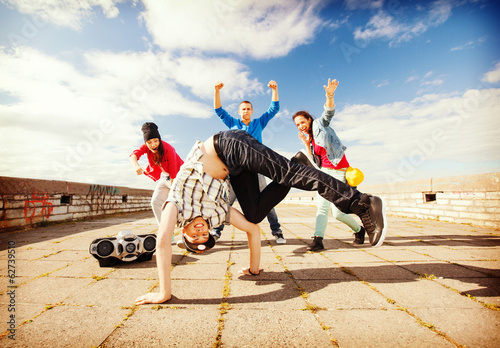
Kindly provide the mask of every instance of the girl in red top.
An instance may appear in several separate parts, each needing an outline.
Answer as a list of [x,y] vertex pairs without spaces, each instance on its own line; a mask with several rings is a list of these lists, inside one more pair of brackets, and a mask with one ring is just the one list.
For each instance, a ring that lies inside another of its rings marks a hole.
[[[180,167],[184,163],[178,155],[173,147],[165,141],[162,141],[156,123],[147,122],[143,124],[142,129],[145,143],[131,153],[129,159],[138,175],[144,174],[157,183],[151,201],[152,209],[159,226],[161,220],[162,206],[168,196],[170,189],[171,181],[176,177]],[[139,165],[138,160],[143,154],[147,154],[148,161],[148,165],[145,169]],[[174,236],[172,236],[172,244],[174,241]]]

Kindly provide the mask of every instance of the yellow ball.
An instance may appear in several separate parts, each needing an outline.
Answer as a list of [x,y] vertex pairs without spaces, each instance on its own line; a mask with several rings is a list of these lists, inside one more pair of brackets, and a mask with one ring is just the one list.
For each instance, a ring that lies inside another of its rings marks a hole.
[[364,174],[357,168],[348,167],[346,171],[346,179],[349,185],[355,187],[362,183],[364,179]]

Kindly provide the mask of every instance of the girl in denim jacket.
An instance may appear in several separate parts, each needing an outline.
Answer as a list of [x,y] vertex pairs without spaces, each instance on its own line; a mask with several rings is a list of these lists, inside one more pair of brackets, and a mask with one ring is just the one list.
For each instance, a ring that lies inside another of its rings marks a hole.
[[[315,164],[324,172],[345,183],[346,179],[345,174],[349,164],[346,158],[345,153],[346,148],[339,139],[334,130],[330,127],[330,123],[335,113],[334,94],[339,81],[328,79],[328,86],[324,86],[326,93],[326,100],[321,118],[314,120],[312,116],[306,111],[299,111],[293,115],[293,119],[299,131],[299,137],[304,144],[308,155],[313,159]],[[335,218],[349,226],[352,230],[355,236],[354,244],[364,244],[365,229],[359,225],[351,215],[343,213],[333,204],[318,195],[317,198],[317,207],[316,224],[313,242],[307,249],[311,251],[318,251],[324,249],[323,240],[328,220],[328,214],[331,206],[332,213]]]

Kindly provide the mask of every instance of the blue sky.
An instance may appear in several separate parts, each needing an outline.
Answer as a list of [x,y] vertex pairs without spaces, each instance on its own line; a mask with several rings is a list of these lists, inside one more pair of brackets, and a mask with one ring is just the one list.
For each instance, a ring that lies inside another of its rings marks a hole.
[[290,117],[298,110],[307,110],[318,118],[321,114],[325,97],[323,86],[330,77],[340,81],[335,97],[337,111],[332,126],[348,148],[347,157],[352,166],[365,172],[365,185],[437,177],[496,172],[500,170],[500,45],[499,3],[487,0],[391,1],[348,0],[344,1],[296,0],[268,1],[244,1],[228,0],[196,1],[34,0],[28,1],[0,0],[0,175],[147,188],[155,187],[150,178],[136,176],[128,160],[129,153],[143,142],[140,128],[143,122],[152,121],[158,124],[162,138],[173,145],[181,157],[185,157],[196,140],[204,140],[225,127],[213,113],[213,85],[220,79],[225,85],[221,92],[222,106],[237,118],[237,104],[245,98],[253,102],[255,118],[267,110],[272,96],[267,84],[271,79],[277,81],[281,108],[263,134],[264,143],[289,158],[303,147]]

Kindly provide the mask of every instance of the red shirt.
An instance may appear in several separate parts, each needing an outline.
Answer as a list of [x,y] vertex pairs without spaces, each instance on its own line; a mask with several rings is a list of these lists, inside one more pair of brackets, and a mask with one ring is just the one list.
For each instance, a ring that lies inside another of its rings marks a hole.
[[134,150],[131,155],[136,155],[137,159],[146,153],[147,155],[149,165],[147,166],[146,171],[149,173],[143,173],[146,175],[155,181],[156,181],[160,178],[162,171],[168,173],[171,178],[175,178],[178,172],[180,167],[184,162],[178,155],[173,147],[165,141],[161,140],[164,150],[164,154],[162,162],[161,167],[157,165],[154,161],[154,155],[152,151],[150,151],[146,144],[142,144],[139,149]]
[[320,156],[321,160],[321,167],[324,167],[338,170],[340,169],[344,169],[349,167],[349,164],[346,158],[345,153],[339,163],[336,166],[331,163],[327,156],[327,150],[322,147],[316,144],[313,139],[313,141],[314,153],[319,156]]

